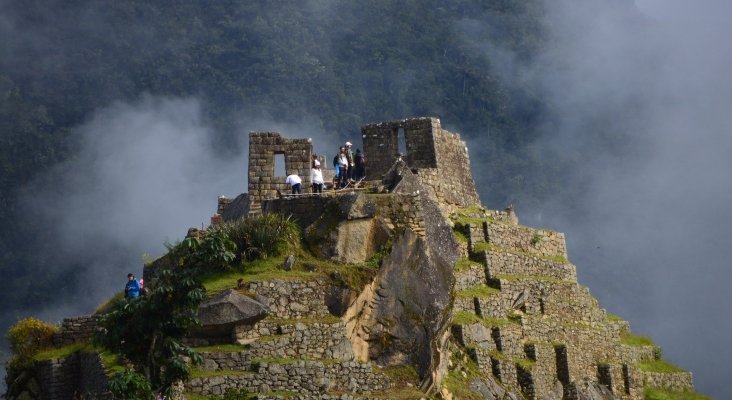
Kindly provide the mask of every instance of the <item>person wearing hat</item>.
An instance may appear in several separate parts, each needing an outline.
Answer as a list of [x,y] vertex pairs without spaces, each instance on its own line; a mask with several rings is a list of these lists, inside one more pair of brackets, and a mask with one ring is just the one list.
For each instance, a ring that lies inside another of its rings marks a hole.
[[140,286],[138,282],[135,278],[134,274],[130,273],[128,275],[128,281],[125,287],[125,297],[130,298],[135,298],[140,296]]
[[322,172],[320,168],[320,162],[317,160],[313,160],[313,167],[311,172],[312,192],[315,193],[322,193],[324,182],[323,176]]
[[353,180],[354,170],[354,157],[352,149],[352,143],[347,141],[345,144],[347,163],[348,161],[347,170],[347,182]]

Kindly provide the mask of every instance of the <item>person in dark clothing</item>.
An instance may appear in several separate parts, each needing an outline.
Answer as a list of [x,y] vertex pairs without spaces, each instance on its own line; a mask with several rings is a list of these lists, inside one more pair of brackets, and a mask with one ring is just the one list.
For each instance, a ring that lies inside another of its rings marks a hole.
[[358,148],[354,157],[354,180],[362,180],[365,176],[365,155]]
[[139,297],[141,291],[140,286],[134,275],[131,272],[128,276],[128,281],[125,287],[125,297],[134,298]]

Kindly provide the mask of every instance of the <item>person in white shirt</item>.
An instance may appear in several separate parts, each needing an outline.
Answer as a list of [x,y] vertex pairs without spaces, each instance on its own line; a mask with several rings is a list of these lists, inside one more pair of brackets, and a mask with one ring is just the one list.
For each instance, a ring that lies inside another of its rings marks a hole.
[[324,183],[323,176],[322,172],[320,168],[320,162],[316,160],[313,163],[313,167],[311,173],[311,177],[312,187],[313,193],[322,193]]
[[345,187],[348,182],[348,165],[349,165],[345,147],[341,145],[339,152],[338,159],[339,169],[340,175],[339,173],[338,187],[340,188]]
[[291,188],[292,192],[290,193],[295,194],[301,194],[301,183],[302,181],[300,177],[296,174],[291,174],[293,175],[289,175],[286,179],[286,184],[288,184]]

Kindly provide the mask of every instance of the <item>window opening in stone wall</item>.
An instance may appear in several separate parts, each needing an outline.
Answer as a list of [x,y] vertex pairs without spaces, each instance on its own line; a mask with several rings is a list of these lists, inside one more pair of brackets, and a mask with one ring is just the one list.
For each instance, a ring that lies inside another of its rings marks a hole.
[[407,150],[405,134],[404,128],[399,128],[398,131],[398,152],[404,155],[407,155]]
[[279,177],[287,177],[285,158],[285,153],[274,153],[274,176]]

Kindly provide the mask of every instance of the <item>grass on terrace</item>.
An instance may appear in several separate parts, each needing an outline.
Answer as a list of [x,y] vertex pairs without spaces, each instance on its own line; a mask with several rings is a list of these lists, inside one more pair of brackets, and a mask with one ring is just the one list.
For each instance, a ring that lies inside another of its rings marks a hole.
[[480,298],[484,298],[501,292],[499,289],[489,287],[484,284],[478,284],[473,286],[466,289],[462,290],[456,292],[456,298],[473,298],[477,297]]
[[57,348],[52,348],[41,351],[34,355],[33,359],[36,361],[43,361],[55,359],[64,359],[78,352],[98,353],[104,366],[109,374],[123,371],[124,369],[118,356],[108,351],[102,351],[102,349],[98,348],[87,342],[82,343],[76,343]]
[[245,346],[237,344],[219,344],[221,345],[201,346],[192,348],[198,352],[237,352],[245,350],[246,348]]
[[664,360],[655,360],[653,361],[641,362],[637,364],[638,368],[642,370],[648,372],[669,373],[682,372],[686,371]]
[[652,339],[646,336],[639,335],[635,335],[630,333],[623,333],[620,338],[622,344],[633,346],[656,346]]
[[[317,258],[302,248],[293,246],[281,252],[280,255],[244,262],[241,266],[225,272],[213,271],[202,275],[202,282],[209,295],[237,286],[237,281],[241,278],[244,282],[261,281],[268,281],[277,279],[288,280],[298,279],[305,280],[312,280],[322,278],[328,278],[330,274],[337,271],[342,278],[345,284],[351,287],[359,288],[373,276],[379,267],[368,261],[358,264],[341,264]],[[291,271],[286,271],[278,268],[285,260],[289,254],[295,255],[295,263]]]
[[666,391],[657,389],[649,388],[644,388],[644,399],[647,400],[711,400],[711,397],[694,392],[682,391],[683,392],[673,391]]

